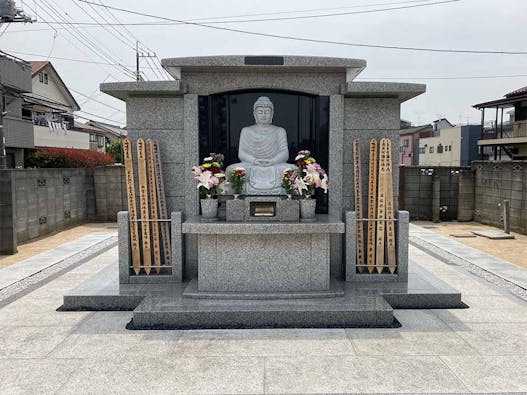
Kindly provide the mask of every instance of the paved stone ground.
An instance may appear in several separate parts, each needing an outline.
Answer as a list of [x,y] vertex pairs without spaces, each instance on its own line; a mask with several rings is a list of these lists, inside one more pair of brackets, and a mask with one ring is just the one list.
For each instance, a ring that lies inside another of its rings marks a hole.
[[32,257],[38,254],[47,252],[51,249],[57,248],[65,243],[76,240],[80,237],[87,235],[94,232],[108,232],[117,233],[117,223],[106,222],[108,223],[88,223],[57,232],[24,242],[18,245],[18,253],[11,255],[0,255],[0,269],[4,268]]
[[474,222],[455,222],[457,221],[435,223],[428,221],[411,221],[414,225],[425,226],[432,231],[439,234],[450,238],[458,242],[490,254],[519,266],[527,268],[527,235],[510,232],[516,239],[494,240],[490,240],[484,237],[478,236],[471,238],[457,238],[450,235],[455,234],[472,234],[472,231],[504,231],[502,229]]
[[56,312],[64,293],[108,265],[117,263],[117,248],[113,248],[0,309],[0,393],[112,394],[277,393],[451,392],[527,392],[527,303],[457,266],[446,264],[410,246],[411,264],[419,264],[462,291],[464,300],[472,308],[457,310],[397,310],[396,315],[403,327],[395,329],[326,329],[158,331],[126,331],[124,327],[131,317],[131,312]]

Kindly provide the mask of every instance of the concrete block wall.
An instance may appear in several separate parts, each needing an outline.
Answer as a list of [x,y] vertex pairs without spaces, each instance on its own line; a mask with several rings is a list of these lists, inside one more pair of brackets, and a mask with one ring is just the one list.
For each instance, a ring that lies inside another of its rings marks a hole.
[[459,177],[458,211],[457,220],[461,222],[472,221],[474,220],[475,198],[475,172],[471,169],[465,169],[460,172]]
[[520,233],[527,234],[527,161],[495,162],[489,162],[477,161],[472,163],[475,171],[475,191],[474,218],[476,221],[498,227],[503,227],[502,206],[504,200],[509,200],[511,209],[510,217],[511,223],[511,230]]
[[0,237],[0,253],[15,253],[17,244],[76,224],[95,219],[95,199],[93,173],[92,169],[12,169],[0,171],[0,202],[1,206]]
[[16,216],[15,198],[14,191],[13,173],[8,170],[0,170],[0,254],[13,254],[17,252]]
[[94,214],[96,221],[106,221],[115,222],[119,211],[127,211],[127,200],[125,178],[123,165],[115,165],[95,168],[93,172],[94,196],[95,203],[93,204],[95,210]]
[[[400,208],[410,212],[410,220],[432,220],[433,175],[438,175],[440,182],[440,192],[439,207],[446,207],[447,211],[440,214],[440,220],[460,220],[469,221],[471,216],[470,211],[470,198],[471,194],[469,173],[470,175],[470,168],[428,167],[423,166],[419,167],[414,166],[410,167],[400,167],[399,201]],[[466,172],[467,176],[464,179],[463,188],[460,187],[460,177]],[[459,209],[460,203],[462,206],[462,218],[458,217],[460,213]]]
[[88,169],[21,169],[13,170],[15,190],[17,227],[18,242],[23,242],[84,221],[93,218],[88,215],[94,213],[94,207],[92,170]]

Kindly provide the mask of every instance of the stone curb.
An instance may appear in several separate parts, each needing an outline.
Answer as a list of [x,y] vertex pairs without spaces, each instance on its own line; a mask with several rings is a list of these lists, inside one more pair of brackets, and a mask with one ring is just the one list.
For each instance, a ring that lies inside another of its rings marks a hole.
[[[478,258],[484,259],[487,264],[498,265],[505,265],[504,270],[515,271],[519,274],[524,275],[524,269],[515,266],[508,262],[465,245],[423,228],[416,225],[410,225],[410,236],[409,243],[430,255],[446,263],[464,267],[470,272],[494,284],[506,289],[522,299],[527,300],[527,287],[522,281],[511,278],[507,273],[503,273],[500,269],[492,269],[478,262]],[[466,251],[474,251],[478,255],[471,259],[463,258],[448,248],[453,245],[457,244]],[[423,237],[427,235],[433,236],[434,241],[427,240]]]
[[7,286],[0,290],[0,308],[8,304],[34,290],[72,269],[117,245],[117,236],[110,236],[84,249],[77,253],[63,259],[14,283]]

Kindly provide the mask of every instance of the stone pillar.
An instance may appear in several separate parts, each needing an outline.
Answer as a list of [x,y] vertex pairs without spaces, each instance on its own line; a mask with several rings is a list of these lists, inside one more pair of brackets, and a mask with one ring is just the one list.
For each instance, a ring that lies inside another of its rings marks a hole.
[[[330,95],[330,102],[329,127],[329,150],[328,171],[330,179],[329,202],[328,214],[336,219],[341,220],[343,216],[343,206],[342,202],[343,198],[343,147],[344,143],[343,139],[344,115],[344,97],[341,95]],[[344,275],[342,242],[344,237],[340,234],[331,234],[330,239],[331,251],[330,258],[332,275],[341,277]]]
[[440,222],[440,197],[441,187],[439,174],[434,173],[432,181],[432,218],[433,222]]
[[182,216],[181,212],[171,212],[171,245],[172,279],[175,282],[181,282],[183,278],[183,274],[182,270],[183,266],[182,231]]
[[357,219],[355,211],[347,211],[345,216],[346,230],[345,236],[346,260],[345,275],[346,281],[351,281],[355,278],[356,266],[356,235]]
[[15,184],[14,173],[9,170],[0,170],[0,254],[13,254],[17,253],[16,215]]
[[458,210],[457,221],[462,222],[467,221],[472,221],[474,218],[475,194],[475,173],[471,170],[462,170],[459,176]]
[[[199,196],[195,185],[191,177],[191,168],[199,163],[199,123],[198,95],[194,94],[186,94],[184,97],[184,157],[185,157],[183,182],[185,186],[185,216],[183,220],[199,214]],[[197,235],[185,235],[184,245],[185,251],[185,260],[184,277],[189,278],[197,277]]]

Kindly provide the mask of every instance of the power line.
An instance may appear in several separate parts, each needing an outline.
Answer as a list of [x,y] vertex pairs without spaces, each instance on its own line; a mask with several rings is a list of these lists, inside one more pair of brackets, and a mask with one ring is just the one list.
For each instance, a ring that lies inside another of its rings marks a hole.
[[[147,52],[154,52],[155,58],[158,63],[153,62],[154,66],[160,73],[162,79],[163,73],[169,79],[173,78],[165,69],[161,67],[161,60],[157,56],[154,51],[152,51],[149,47],[145,46],[141,42],[133,32],[125,26],[120,26],[124,31],[129,34],[131,38],[130,41],[137,46],[141,45],[145,47]],[[104,8],[110,17],[118,23],[120,23],[120,21],[109,8]],[[102,0],[98,0],[103,7],[105,5]],[[96,8],[91,5],[89,6],[96,10]],[[156,70],[150,69],[154,72]],[[103,20],[107,21],[106,19]],[[117,30],[116,28],[113,29]]]
[[[527,74],[509,74],[510,75],[463,76],[427,76],[405,77],[388,77],[382,76],[358,77],[353,81],[391,80],[460,80],[483,79],[508,78],[514,78],[527,77]],[[90,64],[111,65],[116,65],[112,63],[90,61],[78,59],[59,57],[51,56],[50,59],[55,59],[59,60],[77,62]],[[31,53],[9,50],[9,53],[42,57],[46,57],[48,55]],[[128,65],[129,68],[134,66]],[[145,66],[143,67],[153,68],[151,67]]]
[[[301,10],[279,11],[263,13],[243,14],[224,16],[220,16],[201,18],[186,19],[186,21],[196,21],[194,22],[208,21],[221,19],[248,17],[258,17],[270,15],[278,15],[300,13],[326,11],[340,10],[344,9],[363,8],[378,6],[420,3],[430,2],[434,0],[413,0],[411,1],[391,2],[341,7],[321,8],[305,9]],[[118,26],[123,26],[133,37],[133,34],[125,27],[132,25],[168,25],[162,22],[142,23],[121,23],[107,7],[106,10],[117,23],[107,23],[107,25]],[[75,24],[80,25],[84,28],[101,28],[105,24],[81,22],[75,22]],[[51,29],[32,29],[30,30],[20,30],[8,32],[7,34],[30,32],[47,31]],[[180,24],[179,22],[167,24],[170,25],[175,25]],[[101,0],[98,1],[104,6]],[[65,28],[57,28],[61,30]],[[149,51],[148,47],[145,48]]]
[[[93,64],[99,64],[101,65],[105,63],[93,61],[93,58],[88,54],[82,48],[75,44],[66,36],[61,36],[74,47],[81,51],[84,55],[91,59]],[[72,35],[76,40],[81,41],[81,45],[82,44],[93,52],[93,50],[72,33],[69,31],[69,27],[64,29],[66,29],[68,33]],[[56,32],[58,31],[47,21],[40,16],[40,19],[47,24]],[[38,16],[36,9],[36,3],[34,8],[26,6],[35,13],[34,14]],[[36,55],[27,53],[19,52],[23,54],[38,56],[43,56],[41,55]],[[51,14],[44,10],[45,14],[51,17]],[[58,57],[49,56],[48,58],[54,59],[52,58],[58,59]],[[118,80],[115,76],[111,75],[113,79]],[[115,66],[116,65],[108,63],[108,65]],[[101,68],[107,72],[107,70],[101,67]],[[16,53],[16,51],[10,51]],[[24,4],[24,2],[21,3]]]
[[[394,7],[359,11],[335,13],[311,15],[294,16],[274,18],[246,19],[241,19],[213,21],[207,22],[207,25],[237,23],[245,23],[258,22],[275,21],[305,19],[313,19],[329,17],[354,15],[381,12],[401,10],[412,8],[422,7],[447,3],[458,2],[463,0],[445,0],[432,2],[432,0],[420,0],[419,3],[428,2],[423,4],[416,4],[398,7]],[[204,21],[212,19],[217,19],[228,18],[226,17],[218,17],[216,18],[206,18],[179,20],[172,20],[171,23],[149,22],[136,22],[112,24],[112,25],[127,26],[154,25],[160,26],[165,25],[191,24],[196,23],[195,21]],[[75,0],[77,1],[99,6],[107,7],[116,10],[123,11],[115,7],[105,5],[83,0]],[[97,24],[89,22],[77,22],[78,25],[93,26]],[[405,1],[407,2],[393,3],[381,3],[384,4],[401,4],[414,3],[417,1]],[[267,15],[269,14],[252,14],[254,16]],[[144,16],[155,17],[147,14],[141,14]],[[361,7],[369,7],[364,5]]]
[[[482,50],[448,49],[444,49],[420,47],[396,46],[369,44],[344,42],[327,40],[314,39],[299,37],[257,32],[238,29],[215,26],[208,24],[204,24],[174,19],[130,10],[96,3],[86,0],[76,0],[82,2],[101,6],[115,10],[137,15],[145,16],[162,20],[179,22],[184,24],[218,30],[238,33],[250,35],[299,41],[306,42],[330,44],[357,47],[384,49],[430,52],[447,53],[491,54],[512,55],[526,55],[527,51],[504,51]],[[458,0],[450,0],[442,2],[428,3],[426,5],[431,5],[449,2]]]
[[114,110],[118,111],[122,113],[126,113],[123,110],[112,106],[108,104],[98,100],[74,89],[70,87],[68,87],[68,89],[75,93],[88,99],[88,101],[92,101],[103,105]]
[[64,15],[69,15],[53,0],[48,0],[56,4],[57,9],[46,0],[40,0],[48,7],[49,11],[45,10],[45,11],[51,18],[55,19],[51,13],[55,14],[57,18],[56,20],[61,20],[65,22],[69,28],[68,32],[83,45],[94,53],[97,57],[116,63],[121,67],[120,71],[126,74],[128,73],[133,74],[130,70],[120,64],[120,60],[113,56],[112,51],[106,48],[94,39],[93,40],[73,25],[71,23]]
[[439,77],[378,77],[362,78],[358,78],[353,81],[362,80],[367,81],[371,81],[372,78],[376,79],[385,80],[462,80],[483,79],[506,78],[510,78],[527,77],[527,74],[514,74],[512,75],[499,75],[477,76],[461,76]]

